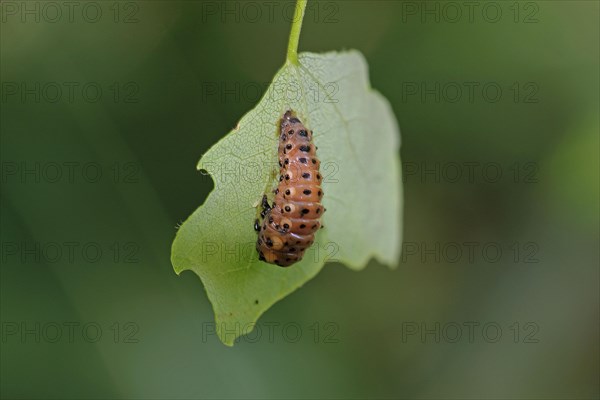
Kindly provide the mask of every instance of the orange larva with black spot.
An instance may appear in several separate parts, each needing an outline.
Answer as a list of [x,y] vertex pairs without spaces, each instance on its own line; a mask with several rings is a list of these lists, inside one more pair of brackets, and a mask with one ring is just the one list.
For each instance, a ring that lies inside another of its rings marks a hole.
[[319,171],[320,162],[316,156],[316,148],[312,143],[312,134],[290,110],[285,113],[280,122],[279,155],[280,177],[273,204],[269,205],[265,194],[262,203],[263,210],[261,214],[263,218],[262,226],[257,219],[254,227],[258,234],[256,247],[260,260],[283,267],[289,266],[301,260],[305,252],[314,242],[315,233],[321,226],[320,219],[325,210],[321,203],[323,192],[321,187],[322,177]]

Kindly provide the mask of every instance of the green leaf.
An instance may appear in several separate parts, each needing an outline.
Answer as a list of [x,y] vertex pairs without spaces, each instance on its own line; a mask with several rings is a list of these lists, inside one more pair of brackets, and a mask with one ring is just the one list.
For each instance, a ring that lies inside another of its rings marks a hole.
[[[326,261],[338,261],[353,269],[363,269],[371,257],[393,268],[398,264],[401,241],[401,215],[402,201],[399,150],[400,138],[396,120],[386,99],[370,87],[366,62],[358,51],[340,53],[300,54],[298,64],[288,62],[276,75],[268,91],[256,107],[241,119],[238,126],[209,150],[199,162],[198,169],[207,171],[215,181],[215,187],[206,200],[179,229],[172,248],[172,262],[176,273],[191,269],[201,278],[215,312],[217,334],[226,345],[233,345],[237,336],[249,333],[261,314],[277,301],[285,297],[317,274]],[[308,129],[312,129],[323,176],[324,205],[327,210],[322,219],[325,228],[318,232],[313,246],[307,250],[303,261],[286,268],[260,262],[255,249],[256,235],[252,227],[260,209],[260,199],[277,186],[278,166],[277,150],[278,122],[287,109],[293,109]]]

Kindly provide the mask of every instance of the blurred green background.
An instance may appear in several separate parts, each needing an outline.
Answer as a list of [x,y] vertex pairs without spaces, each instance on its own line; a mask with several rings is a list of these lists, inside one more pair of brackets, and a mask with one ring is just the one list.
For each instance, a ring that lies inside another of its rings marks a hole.
[[404,253],[399,269],[391,271],[373,262],[359,274],[337,264],[327,264],[316,278],[269,310],[260,320],[263,335],[227,348],[211,330],[212,310],[197,276],[188,271],[177,278],[168,259],[176,225],[202,203],[213,183],[194,169],[201,154],[236,125],[238,119],[254,105],[285,58],[292,3],[172,1],[78,2],[71,11],[61,2],[2,2],[1,47],[1,188],[1,394],[3,398],[529,398],[598,398],[599,394],[599,203],[599,2],[592,1],[480,2],[472,11],[464,2],[324,1],[309,3],[299,50],[316,52],[354,48],[363,52],[369,62],[371,84],[389,99],[402,130],[405,196]]

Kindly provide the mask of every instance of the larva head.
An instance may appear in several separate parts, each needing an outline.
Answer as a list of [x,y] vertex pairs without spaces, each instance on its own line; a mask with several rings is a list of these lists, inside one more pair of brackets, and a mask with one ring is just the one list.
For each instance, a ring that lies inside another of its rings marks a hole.
[[288,122],[292,119],[295,118],[295,115],[293,111],[291,110],[287,110],[284,114],[282,118],[281,125],[282,127],[284,122]]
[[[303,126],[301,122],[297,117],[293,111],[288,110],[283,116],[280,122],[280,129],[282,133],[288,133],[289,129],[294,128],[302,128]],[[291,135],[294,136],[294,134]]]

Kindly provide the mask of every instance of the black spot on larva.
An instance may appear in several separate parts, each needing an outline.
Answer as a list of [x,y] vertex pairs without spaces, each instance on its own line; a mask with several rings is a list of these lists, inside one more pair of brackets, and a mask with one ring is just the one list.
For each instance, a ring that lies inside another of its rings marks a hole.
[[314,224],[312,227],[313,230],[317,228],[317,224]]
[[298,161],[304,164],[307,164],[307,159],[303,157],[301,158],[299,158]]
[[266,224],[262,226],[262,229],[263,231],[266,230]]
[[315,164],[317,163],[317,160],[316,159],[312,159],[312,163]]
[[292,144],[288,144],[285,146],[287,150],[291,150],[293,146]]
[[273,243],[271,239],[269,238],[266,239],[266,244],[268,247],[272,247],[273,245]]
[[261,261],[266,261],[266,260],[263,254],[261,253],[260,252],[259,259]]
[[307,137],[308,135],[306,131],[304,130],[300,130],[298,133],[300,136]]
[[289,164],[289,160],[290,159],[286,158],[284,163],[286,164],[284,165],[288,165]]
[[303,229],[307,226],[305,224],[301,224],[300,227],[302,229]]
[[302,174],[302,176],[304,179],[308,179],[310,178],[310,174],[306,172]]
[[321,196],[322,195],[322,191],[320,189],[318,192],[318,196]]
[[262,239],[259,238],[257,242],[259,246],[262,245],[263,242]]
[[321,212],[320,208],[317,208],[316,213],[319,214],[320,214],[320,210]]
[[291,212],[291,207],[289,206],[285,206],[285,211],[290,212]]
[[293,247],[288,250],[291,252],[296,252],[296,248]]
[[291,136],[294,134],[294,130],[292,129],[288,131],[288,135]]
[[286,195],[290,195],[291,193],[291,192],[288,188],[285,192]]
[[286,133],[282,134],[281,139],[283,141],[287,141],[288,138],[286,134],[284,134]]
[[256,219],[254,225],[254,230],[258,232],[259,230],[260,232],[260,226],[259,221],[260,220]]
[[321,179],[321,175],[319,174],[317,174],[317,179],[320,180]]
[[279,166],[282,167],[283,166],[280,160],[279,162]]
[[263,195],[261,202],[263,209],[267,210],[271,209],[270,204],[269,206],[268,200],[266,195]]
[[305,208],[304,209],[303,208],[301,212],[304,216],[304,214],[308,214],[309,212],[309,210]]
[[279,260],[277,259],[275,259],[274,262],[276,265],[280,266],[281,264]]
[[307,189],[306,189],[302,192],[306,195],[310,195],[312,193],[311,190]]
[[289,229],[290,225],[289,227],[289,224],[285,223],[284,225],[283,223],[283,227],[286,229]]
[[269,222],[271,225],[274,221],[272,217],[269,217]]
[[290,175],[288,174],[286,174],[285,177],[286,180],[289,180],[290,179]]
[[311,147],[309,146],[311,145],[303,145],[299,147],[300,151],[305,152],[310,152]]
[[279,193],[279,189],[277,189],[279,188],[275,189],[274,193],[277,194]]
[[280,176],[279,179],[280,183],[283,179],[283,176]]

